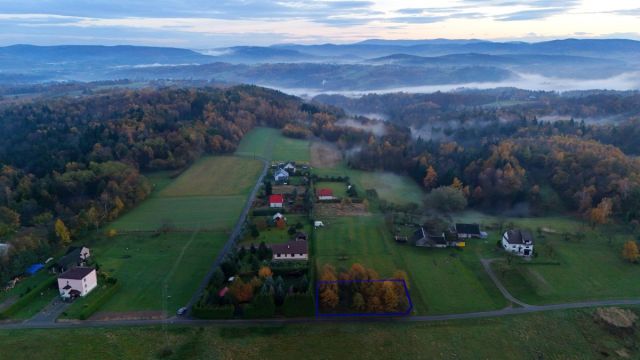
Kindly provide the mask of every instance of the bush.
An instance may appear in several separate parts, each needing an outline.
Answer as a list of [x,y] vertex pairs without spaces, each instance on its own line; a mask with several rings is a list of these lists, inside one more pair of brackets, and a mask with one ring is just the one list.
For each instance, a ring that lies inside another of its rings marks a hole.
[[21,294],[20,299],[6,309],[2,312],[0,312],[0,319],[4,318],[8,318],[14,315],[31,302],[35,297],[39,296],[45,290],[53,285],[56,281],[56,277],[51,277],[45,281],[44,281],[34,288],[23,294]]
[[210,306],[204,307],[198,306],[194,306],[191,313],[194,317],[202,319],[229,319],[233,318],[234,313],[235,309],[233,305],[224,305],[222,306]]
[[315,305],[314,300],[312,295],[308,294],[293,294],[286,297],[282,306],[282,312],[285,316],[290,317],[296,317],[313,316],[315,313]]
[[89,300],[84,308],[80,312],[78,316],[79,320],[84,320],[88,318],[92,315],[114,295],[120,288],[120,284],[116,280],[115,284],[107,286],[107,289],[100,293],[94,294],[93,298],[87,299]]
[[273,296],[264,294],[266,295],[258,295],[251,304],[245,307],[244,312],[244,317],[249,318],[268,318],[274,316],[276,307],[274,301]]
[[254,215],[252,216],[272,216],[279,212],[280,213],[284,214],[285,213],[284,209],[280,208],[281,209],[269,208],[258,208],[253,210],[252,214]]

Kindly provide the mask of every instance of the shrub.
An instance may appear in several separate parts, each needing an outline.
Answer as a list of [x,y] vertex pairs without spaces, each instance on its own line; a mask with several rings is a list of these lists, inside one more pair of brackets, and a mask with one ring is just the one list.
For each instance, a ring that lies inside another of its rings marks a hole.
[[204,307],[198,306],[194,306],[191,313],[194,317],[202,319],[229,319],[233,318],[235,307],[232,305],[224,305],[220,306],[210,306]]
[[296,317],[313,316],[315,313],[315,305],[313,297],[309,294],[293,294],[286,297],[282,306],[282,312],[285,316],[290,317]]
[[94,294],[94,297],[90,299],[85,305],[85,306],[79,314],[78,317],[80,320],[84,320],[88,318],[92,315],[114,295],[118,291],[120,287],[120,283],[116,281],[113,285],[109,285],[106,290],[100,293]]
[[21,295],[19,300],[9,307],[2,312],[0,312],[0,318],[8,318],[15,314],[30,303],[35,297],[39,296],[45,290],[53,285],[56,281],[56,277],[51,277],[31,289],[31,288],[25,293]]
[[272,296],[266,294],[257,296],[251,304],[245,307],[244,312],[244,317],[249,318],[268,318],[274,316],[276,307]]

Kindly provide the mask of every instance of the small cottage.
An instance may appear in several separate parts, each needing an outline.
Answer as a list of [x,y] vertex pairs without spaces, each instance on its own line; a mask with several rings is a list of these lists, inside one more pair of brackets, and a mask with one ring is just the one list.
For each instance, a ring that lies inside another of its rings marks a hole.
[[479,238],[486,238],[487,234],[481,231],[479,224],[472,224],[456,223],[455,226],[455,231],[457,234],[458,238],[462,239]]
[[58,277],[58,286],[60,295],[64,300],[68,300],[85,296],[98,286],[96,269],[85,267],[75,267],[65,272]]

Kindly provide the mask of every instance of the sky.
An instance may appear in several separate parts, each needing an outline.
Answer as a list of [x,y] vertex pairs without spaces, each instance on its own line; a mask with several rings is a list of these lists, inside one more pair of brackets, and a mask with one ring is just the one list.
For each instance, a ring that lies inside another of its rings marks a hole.
[[23,44],[51,45],[64,44],[125,44],[179,47],[197,49],[207,49],[238,45],[268,45],[284,43],[350,43],[372,38],[383,39],[478,39],[506,41],[539,41],[562,38],[619,38],[640,39],[640,2],[636,0],[531,0],[527,1],[501,0],[280,0],[99,0],[85,1],[63,0],[0,0],[0,45]]

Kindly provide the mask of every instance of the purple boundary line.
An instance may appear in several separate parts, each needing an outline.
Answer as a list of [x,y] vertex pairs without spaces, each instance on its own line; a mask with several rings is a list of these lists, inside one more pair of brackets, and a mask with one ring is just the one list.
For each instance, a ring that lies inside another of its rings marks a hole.
[[[315,291],[315,303],[316,317],[342,317],[385,316],[405,316],[410,314],[413,308],[413,304],[406,281],[403,279],[375,279],[373,280],[347,280],[325,281],[317,281]],[[321,313],[319,307],[320,306],[319,291],[320,286],[324,284],[339,284],[360,283],[383,282],[387,281],[394,282],[401,282],[404,288],[406,297],[407,297],[409,305],[407,310],[403,312],[368,313]]]

